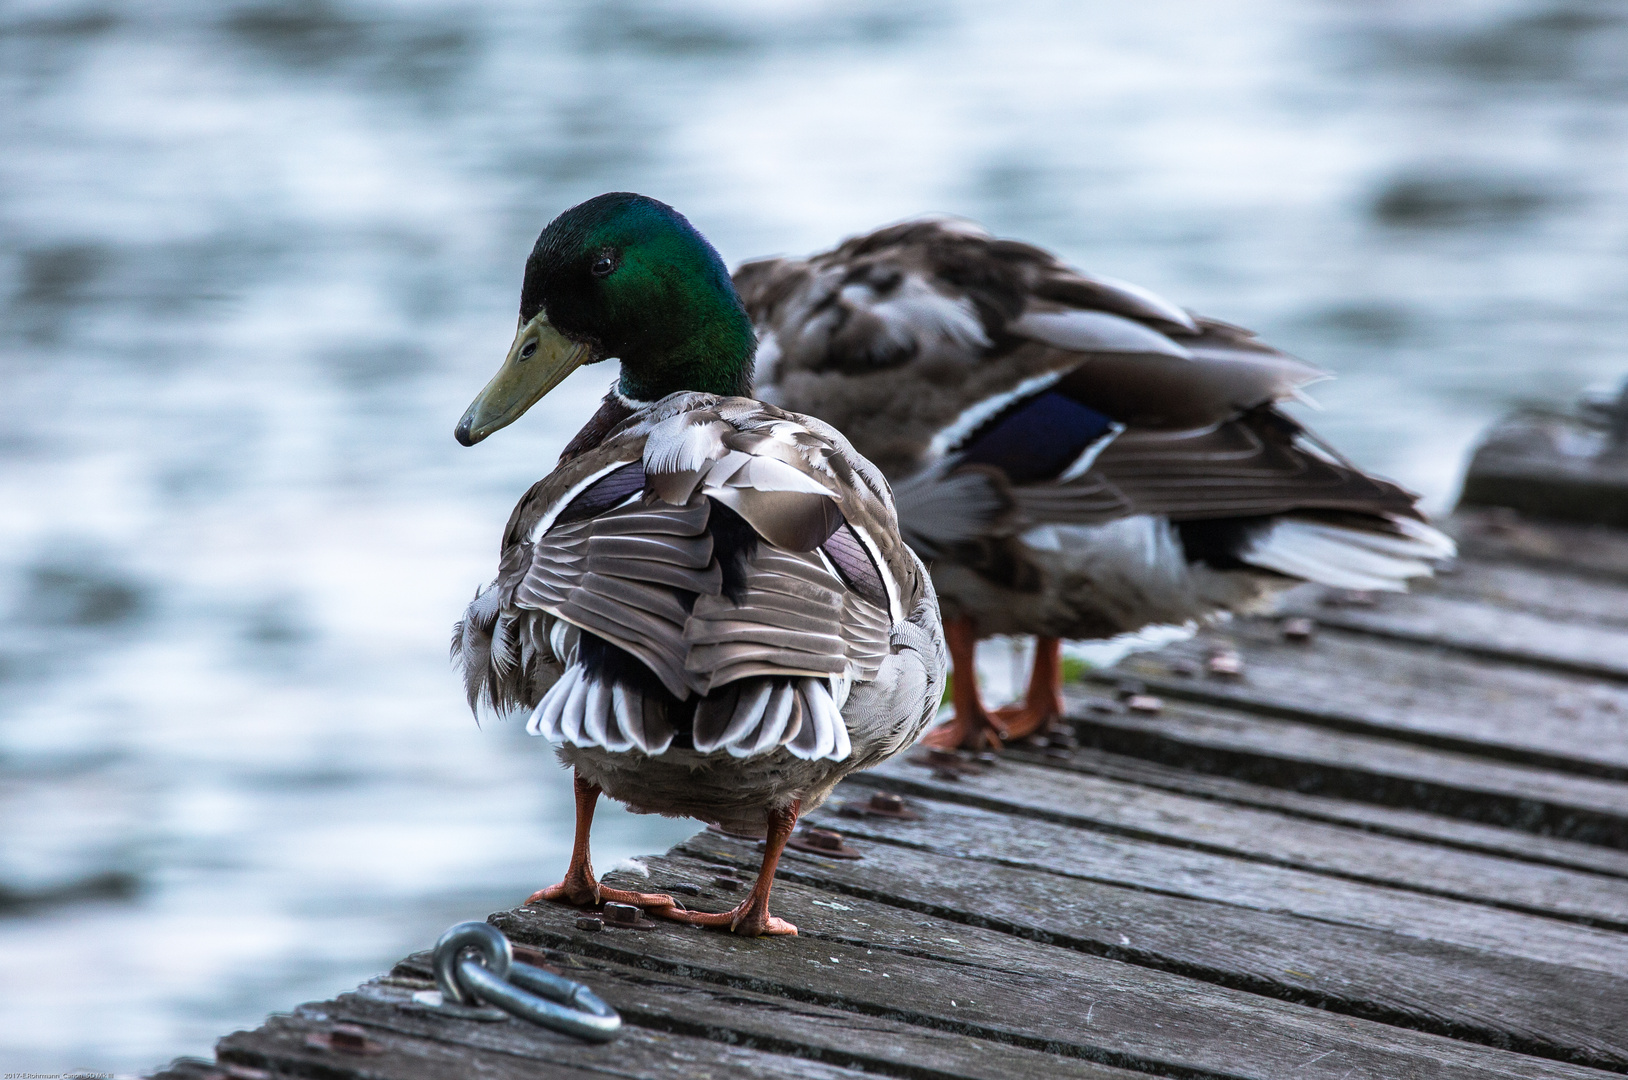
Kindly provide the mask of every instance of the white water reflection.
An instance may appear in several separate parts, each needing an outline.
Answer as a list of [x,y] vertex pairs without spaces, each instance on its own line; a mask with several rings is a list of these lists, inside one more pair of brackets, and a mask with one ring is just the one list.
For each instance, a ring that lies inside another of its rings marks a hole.
[[[448,625],[492,564],[507,511],[580,423],[612,373],[584,370],[518,426],[469,451],[451,441],[451,425],[508,346],[524,253],[551,214],[603,189],[636,189],[675,203],[734,260],[825,245],[846,233],[928,210],[961,213],[1235,322],[1338,372],[1315,423],[1356,458],[1449,503],[1466,446],[1480,426],[1517,399],[1567,402],[1583,385],[1622,374],[1615,336],[1627,309],[1624,26],[1617,6],[1570,1],[1442,4],[1167,0],[1137,5],[739,2],[570,4],[161,0],[136,6],[21,1],[0,17],[0,841],[0,1062],[6,1070],[145,1069],[300,1000],[341,991],[456,920],[514,902],[563,866],[570,819],[568,778],[511,723],[475,728],[443,658]],[[607,813],[597,833],[602,859],[665,846],[689,827]]]

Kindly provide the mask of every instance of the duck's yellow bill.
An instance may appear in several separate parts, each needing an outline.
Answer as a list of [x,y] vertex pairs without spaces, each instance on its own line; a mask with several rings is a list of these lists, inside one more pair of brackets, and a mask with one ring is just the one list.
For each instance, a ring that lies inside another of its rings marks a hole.
[[545,311],[520,327],[502,367],[470,405],[456,427],[455,436],[462,445],[471,446],[516,420],[590,357],[589,346],[571,341],[561,334],[548,322]]

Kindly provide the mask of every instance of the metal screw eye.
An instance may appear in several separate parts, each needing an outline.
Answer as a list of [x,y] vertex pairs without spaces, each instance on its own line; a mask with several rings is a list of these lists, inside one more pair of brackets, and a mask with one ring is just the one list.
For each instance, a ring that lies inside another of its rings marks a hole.
[[474,959],[499,979],[507,978],[513,962],[512,948],[506,936],[486,923],[470,921],[454,925],[443,934],[436,944],[433,956],[433,965],[438,988],[446,999],[463,1006],[477,1006],[481,1003],[465,991],[455,975],[455,967],[471,950],[478,954]]

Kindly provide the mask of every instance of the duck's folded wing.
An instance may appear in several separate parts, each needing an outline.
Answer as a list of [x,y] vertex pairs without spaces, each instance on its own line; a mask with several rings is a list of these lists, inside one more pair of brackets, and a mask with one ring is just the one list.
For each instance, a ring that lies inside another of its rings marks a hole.
[[1319,454],[1299,438],[1299,425],[1267,406],[1231,421],[1201,430],[1174,432],[1128,430],[1104,448],[1086,472],[1072,479],[1014,485],[1009,490],[1019,519],[1027,523],[1096,524],[1131,515],[1157,515],[1180,521],[1262,516],[1298,511],[1338,511],[1417,517],[1416,497],[1406,489]]
[[[503,565],[513,568],[497,588],[509,610],[544,612],[629,654],[652,673],[670,698],[706,697],[696,723],[724,723],[718,744],[735,752],[769,740],[763,722],[795,735],[798,714],[817,727],[839,716],[840,700],[825,701],[807,687],[795,708],[783,696],[764,699],[744,683],[774,677],[828,680],[839,698],[851,682],[873,677],[889,647],[891,578],[866,543],[867,507],[891,520],[891,508],[855,479],[841,445],[777,412],[746,416],[741,408],[676,410],[571,463],[571,471],[535,493],[534,506],[516,515]],[[808,749],[830,751],[847,739],[828,731]],[[733,731],[747,713],[756,718],[752,730]],[[589,722],[579,734],[596,741],[598,728]],[[743,683],[731,696],[718,693],[733,683]],[[718,718],[726,696],[734,703]],[[638,453],[629,462],[629,440]]]

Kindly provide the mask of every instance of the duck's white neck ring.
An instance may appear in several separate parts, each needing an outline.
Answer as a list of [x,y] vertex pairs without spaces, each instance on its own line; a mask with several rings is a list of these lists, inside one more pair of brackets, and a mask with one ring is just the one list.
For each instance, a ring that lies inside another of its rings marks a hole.
[[610,392],[614,399],[624,407],[636,412],[644,410],[656,403],[643,401],[629,397],[619,390],[619,381],[612,384]]

